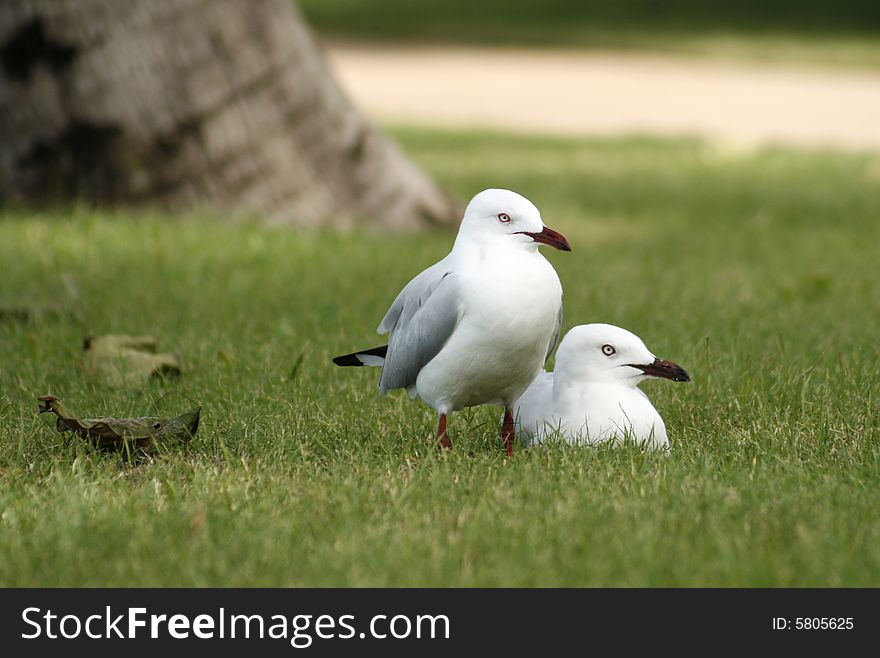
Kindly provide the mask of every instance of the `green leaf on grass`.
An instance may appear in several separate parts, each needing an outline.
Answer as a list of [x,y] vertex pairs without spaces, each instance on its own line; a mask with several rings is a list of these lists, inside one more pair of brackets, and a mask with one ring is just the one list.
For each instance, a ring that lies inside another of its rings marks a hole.
[[51,412],[57,416],[56,427],[59,432],[72,431],[86,439],[98,449],[106,451],[122,451],[127,449],[143,452],[150,452],[161,443],[179,442],[189,440],[198,430],[201,407],[197,407],[179,416],[171,418],[151,417],[129,418],[112,418],[82,419],[71,413],[58,398],[49,395],[39,397],[40,413]]
[[113,386],[129,386],[141,384],[153,377],[180,376],[181,366],[179,357],[174,353],[158,353],[158,340],[150,336],[104,335],[86,338],[84,342],[86,371],[91,376]]

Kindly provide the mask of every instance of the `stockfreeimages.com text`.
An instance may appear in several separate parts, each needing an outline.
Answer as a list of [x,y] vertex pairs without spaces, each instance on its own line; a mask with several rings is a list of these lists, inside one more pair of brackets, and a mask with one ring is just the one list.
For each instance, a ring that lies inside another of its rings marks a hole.
[[153,639],[162,638],[185,639],[192,637],[200,639],[268,639],[288,640],[294,648],[307,648],[317,639],[407,639],[450,639],[450,621],[446,615],[373,615],[359,632],[354,615],[300,614],[294,616],[248,614],[232,614],[222,608],[211,614],[198,614],[194,616],[183,614],[153,614],[143,607],[131,607],[115,612],[107,605],[103,612],[88,615],[64,614],[29,606],[21,612],[25,630],[20,636],[24,639],[72,639],[83,637],[94,639]]

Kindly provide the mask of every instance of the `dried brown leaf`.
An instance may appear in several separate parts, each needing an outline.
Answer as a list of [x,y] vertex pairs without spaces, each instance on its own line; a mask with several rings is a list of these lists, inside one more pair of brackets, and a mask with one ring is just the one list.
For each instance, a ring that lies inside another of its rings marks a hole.
[[86,439],[98,449],[106,451],[115,451],[130,450],[142,452],[150,452],[161,443],[186,441],[192,437],[198,429],[201,407],[197,407],[179,416],[171,418],[154,417],[81,419],[67,409],[60,399],[48,395],[39,397],[40,413],[51,412],[57,416],[56,427],[59,432],[72,431]]
[[158,340],[151,336],[105,335],[86,338],[84,342],[86,372],[91,376],[113,386],[129,386],[142,384],[150,378],[157,376],[178,376],[181,371],[180,358],[174,353],[158,353]]

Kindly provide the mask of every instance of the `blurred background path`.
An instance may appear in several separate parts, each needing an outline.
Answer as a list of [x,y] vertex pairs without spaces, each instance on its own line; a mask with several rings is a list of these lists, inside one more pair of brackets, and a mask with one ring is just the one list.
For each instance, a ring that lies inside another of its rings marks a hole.
[[855,149],[880,149],[880,71],[776,63],[770,65],[754,62],[657,54],[548,49],[478,48],[463,46],[418,46],[330,42],[327,47],[332,65],[346,90],[369,115],[382,122],[499,129],[537,133],[581,135],[656,134],[667,136],[691,135],[744,145],[782,143]]

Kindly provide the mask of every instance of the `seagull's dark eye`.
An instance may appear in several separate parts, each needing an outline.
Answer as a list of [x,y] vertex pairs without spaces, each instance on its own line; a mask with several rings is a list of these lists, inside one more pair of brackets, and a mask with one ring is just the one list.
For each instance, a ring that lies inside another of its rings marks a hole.
[[508,223],[511,221],[511,217],[506,213],[498,213],[497,218],[500,222],[504,223]]
[[616,349],[610,344],[606,344],[601,347],[602,353],[607,356],[612,356],[616,353]]

